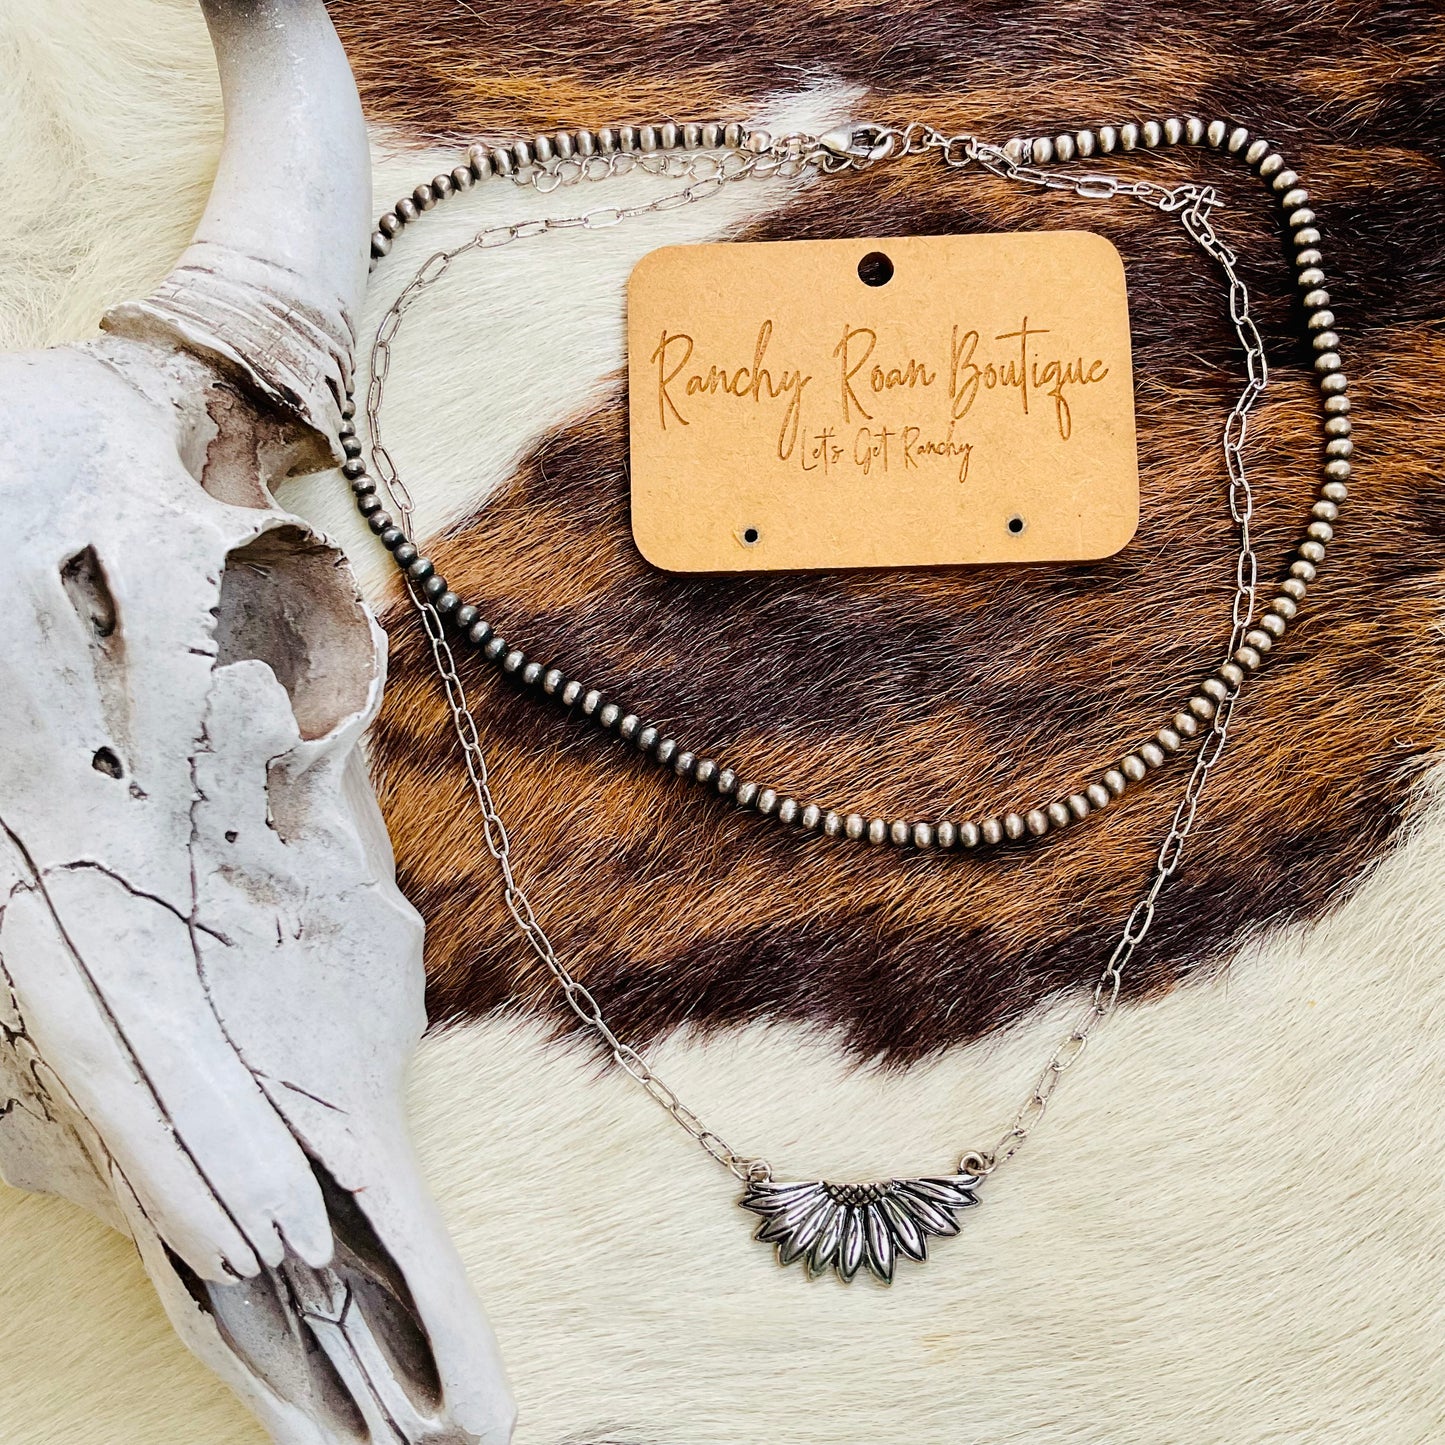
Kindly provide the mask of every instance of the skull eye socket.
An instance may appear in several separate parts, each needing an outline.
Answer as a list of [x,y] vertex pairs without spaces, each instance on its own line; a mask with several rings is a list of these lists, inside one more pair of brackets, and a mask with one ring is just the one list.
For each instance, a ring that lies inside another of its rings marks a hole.
[[375,664],[369,625],[359,599],[349,585],[335,551],[296,526],[279,526],[229,553],[221,582],[216,626],[217,668],[245,660],[264,661],[287,692],[302,739],[321,738],[366,706]]

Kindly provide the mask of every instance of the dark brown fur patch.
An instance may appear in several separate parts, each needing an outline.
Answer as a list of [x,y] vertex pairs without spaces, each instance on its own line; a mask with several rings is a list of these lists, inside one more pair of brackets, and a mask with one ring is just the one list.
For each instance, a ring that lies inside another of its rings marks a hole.
[[[1334,549],[1294,628],[1244,702],[1185,859],[1126,987],[1157,991],[1268,925],[1319,915],[1382,852],[1407,811],[1410,781],[1442,742],[1445,684],[1439,629],[1445,502],[1439,481],[1445,387],[1445,183],[1437,161],[1445,95],[1445,28],[1433,7],[1378,3],[1340,17],[1313,4],[1220,5],[1208,19],[1098,4],[756,7],[750,10],[595,3],[489,9],[355,1],[336,11],[373,114],[421,139],[658,117],[744,116],[764,93],[830,74],[871,88],[864,112],[961,124],[995,138],[1168,113],[1234,117],[1276,139],[1313,194],[1355,407],[1357,469]],[[451,583],[532,655],[601,686],[692,746],[805,800],[901,816],[974,816],[1072,790],[1152,732],[1221,654],[1233,563],[1218,436],[1241,371],[1216,274],[1173,223],[1144,208],[1061,200],[921,160],[830,183],[749,233],[762,238],[1075,226],[1103,230],[1124,253],[1131,291],[1143,503],[1139,536],[1118,558],[1089,566],[697,580],[656,573],[635,553],[627,523],[623,394],[544,441],[505,491],[431,551]],[[839,1029],[856,1053],[903,1062],[994,1029],[1062,989],[1091,981],[1145,880],[1189,768],[1181,758],[1102,814],[1034,848],[985,856],[899,854],[786,831],[666,777],[627,747],[473,665],[468,670],[520,872],[557,947],[630,1035],[782,1017]],[[442,1021],[506,1006],[556,1010],[556,991],[529,959],[502,904],[439,695],[410,611],[394,607],[392,681],[375,754],[404,886],[428,919],[432,1011]],[[1108,164],[1151,179],[1196,176],[1219,184],[1229,202],[1217,225],[1240,254],[1274,370],[1249,445],[1262,577],[1281,577],[1317,484],[1321,418],[1275,207],[1235,162],[1182,148]]]

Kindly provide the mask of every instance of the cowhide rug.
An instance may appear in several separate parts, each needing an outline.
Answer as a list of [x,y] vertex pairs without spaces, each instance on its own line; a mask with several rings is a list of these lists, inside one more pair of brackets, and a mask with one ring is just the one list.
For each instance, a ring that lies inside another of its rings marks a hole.
[[[525,1445],[669,1445],[1364,1441],[1387,1445],[1445,1439],[1445,884],[1445,669],[1440,605],[1445,583],[1445,175],[1445,17],[1427,0],[1132,7],[1077,1],[716,6],[350,0],[333,6],[372,120],[380,204],[456,161],[470,140],[666,116],[822,127],[847,117],[919,118],[1000,138],[1166,114],[1230,117],[1277,141],[1313,193],[1355,402],[1356,473],[1335,548],[1297,626],[1246,702],[1120,1014],[1061,1087],[1045,1123],[953,1241],[889,1292],[779,1271],[734,1207],[731,1184],[573,1031],[506,919],[415,625],[336,476],[311,479],[286,496],[346,542],[393,632],[393,680],[375,754],[405,885],[428,919],[434,1029],[415,1074],[414,1110],[424,1161],[511,1363]],[[413,315],[395,350],[389,435],[443,569],[518,639],[799,795],[930,814],[1062,789],[1174,708],[1224,637],[1232,550],[1217,437],[1240,370],[1217,279],[1175,226],[1144,210],[1037,195],[919,161],[789,194],[778,184],[738,185],[704,204],[597,233],[575,231],[466,259]],[[941,1167],[1006,1124],[1128,912],[1183,781],[1177,764],[1077,831],[1018,855],[910,855],[789,834],[670,781],[628,749],[474,670],[484,743],[538,915],[611,1014],[715,1128],[790,1172],[864,1178]],[[693,581],[651,571],[627,532],[622,284],[639,255],[673,241],[1058,227],[1098,228],[1121,247],[1131,290],[1143,496],[1139,536],[1118,558],[1085,567]],[[105,304],[147,288],[180,250],[206,193],[219,116],[209,45],[188,0],[13,0],[0,15],[1,345],[15,348],[88,333]],[[0,1441],[24,1445],[257,1445],[257,1428],[173,1340],[126,1244],[68,1206],[0,1189]],[[1250,450],[1262,571],[1278,577],[1315,481],[1318,419],[1282,237],[1259,185],[1208,152],[1126,159],[1131,174],[1219,183],[1274,371]],[[491,182],[430,215],[376,272],[367,329],[429,249],[485,223],[577,208]],[[638,177],[607,186],[606,202],[646,199],[659,183]]]

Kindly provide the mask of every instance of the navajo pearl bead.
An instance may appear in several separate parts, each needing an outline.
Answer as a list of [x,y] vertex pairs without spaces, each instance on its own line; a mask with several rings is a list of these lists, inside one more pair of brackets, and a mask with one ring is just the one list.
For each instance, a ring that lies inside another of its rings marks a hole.
[[1150,120],[1144,123],[1141,128],[1141,133],[1144,145],[1149,148],[1155,148],[1159,146],[1163,138],[1163,133],[1158,121]]
[[1103,782],[1113,796],[1119,796],[1124,792],[1127,785],[1126,775],[1118,769],[1110,769],[1103,774]]
[[1004,832],[1010,840],[1017,841],[1023,836],[1027,826],[1022,815],[1015,812],[1009,812],[1004,816],[1003,823]]
[[1201,685],[1201,691],[1217,703],[1225,700],[1228,695],[1228,686],[1217,677],[1212,677],[1205,680]]
[[889,839],[895,846],[904,846],[910,842],[912,831],[910,825],[904,820],[895,820],[889,826]]
[[549,696],[557,694],[562,685],[565,678],[559,669],[553,668],[546,671],[541,679],[543,691]]
[[1327,395],[1342,393],[1347,389],[1348,384],[1344,373],[1338,371],[1323,375],[1320,379],[1320,390]]
[[563,688],[560,695],[563,705],[570,708],[576,704],[583,691],[583,684],[576,680],[569,680]]
[[625,713],[618,721],[618,731],[620,736],[626,740],[632,740],[638,731],[642,720],[634,713]]
[[1249,139],[1249,131],[1243,127],[1235,127],[1228,136],[1227,147],[1230,153],[1238,153],[1244,148]]
[[1312,517],[1331,524],[1337,520],[1339,513],[1339,508],[1331,501],[1323,499],[1314,504],[1311,510]]
[[1024,821],[1029,834],[1036,837],[1041,836],[1050,830],[1050,821],[1045,812],[1039,809],[1032,809],[1025,816]]
[[1142,780],[1146,774],[1148,768],[1139,754],[1129,754],[1122,759],[1120,769],[1128,780],[1137,782]]
[[495,662],[506,653],[508,646],[506,639],[500,636],[492,635],[482,648],[482,654],[487,660]]
[[844,829],[844,820],[842,815],[835,811],[830,811],[824,815],[823,824],[823,831],[829,838],[836,838],[842,834]]
[[1305,581],[1295,577],[1288,577],[1281,584],[1281,593],[1298,601],[1303,599],[1308,591]]
[[1262,657],[1254,648],[1246,645],[1239,648],[1234,655],[1234,659],[1241,667],[1251,671],[1258,669],[1262,662]]
[[1055,801],[1049,804],[1046,811],[1049,822],[1054,828],[1062,828],[1068,825],[1072,820],[1073,816],[1065,802]]
[[506,654],[502,662],[503,669],[510,674],[515,674],[521,670],[526,660],[526,655],[521,649],[511,648]]
[[1287,621],[1292,619],[1298,614],[1298,606],[1294,599],[1285,593],[1273,599],[1270,605],[1271,611]]
[[1219,672],[1219,676],[1231,690],[1236,690],[1241,686],[1244,679],[1244,672],[1240,665],[1232,660],[1221,665]]
[[1092,783],[1085,790],[1085,797],[1091,808],[1096,810],[1104,808],[1111,802],[1112,795],[1106,787],[1099,783]]
[[799,821],[804,829],[812,831],[818,829],[823,817],[822,810],[815,804],[810,804],[803,808]]
[[1003,837],[1003,825],[998,817],[989,817],[980,824],[980,834],[982,842],[990,846],[994,846],[1000,843]]
[[958,839],[960,846],[969,849],[977,848],[982,840],[980,826],[970,821],[967,821],[958,825]]
[[720,792],[722,791],[721,777],[717,763],[709,758],[704,758],[697,761],[694,770],[694,776],[698,782],[705,785],[715,780]]
[[1300,544],[1298,550],[1301,557],[1306,561],[1316,564],[1323,562],[1325,554],[1325,547],[1317,540],[1308,540]]
[[1156,735],[1159,745],[1168,752],[1177,752],[1182,745],[1182,740],[1179,734],[1172,728],[1166,726],[1160,729]]
[[[383,511],[375,514],[368,518],[368,524],[370,528],[382,541],[383,545],[387,545],[388,535],[395,530],[394,525],[394,519],[387,513]],[[398,531],[398,536],[402,535]]]
[[775,809],[779,800],[776,790],[770,787],[762,787],[756,796],[755,803],[758,811],[765,815],[771,814]]
[[795,799],[786,796],[777,805],[777,817],[780,824],[789,825],[796,823],[798,819],[799,806]]
[[758,785],[750,781],[744,781],[739,783],[734,793],[735,800],[740,807],[750,807],[755,801],[760,790]]
[[846,816],[844,823],[845,836],[852,840],[860,840],[865,835],[867,827],[866,820],[859,813],[851,813]]
[[1198,719],[1191,713],[1182,711],[1175,714],[1172,720],[1172,724],[1175,730],[1185,737],[1192,738],[1197,735],[1199,728]]
[[1260,620],[1260,627],[1276,639],[1280,638],[1288,627],[1285,619],[1275,613],[1271,612],[1264,615]]
[[722,768],[717,774],[715,785],[719,794],[725,796],[733,793],[737,785],[737,776],[734,770],[727,768]]
[[1226,139],[1227,129],[1225,122],[1218,119],[1209,122],[1205,132],[1207,142],[1212,148],[1217,149],[1221,147]]
[[1320,490],[1323,497],[1338,504],[1346,500],[1349,493],[1345,483],[1333,480],[1323,484]]
[[1091,805],[1088,798],[1084,794],[1075,793],[1068,796],[1066,801],[1068,810],[1074,819],[1083,819],[1091,810]]
[[955,848],[958,841],[958,830],[955,824],[947,820],[939,822],[935,831],[937,845],[944,850]]
[[617,724],[623,714],[619,705],[615,703],[605,703],[597,713],[599,723],[605,728],[611,728]]
[[1351,474],[1352,468],[1350,462],[1341,458],[1336,458],[1327,463],[1324,469],[1326,475],[1332,480],[1345,481]]
[[869,821],[866,835],[869,843],[875,846],[883,844],[888,838],[889,830],[887,822],[880,818],[874,818]]
[[696,776],[694,771],[697,760],[694,753],[685,750],[675,756],[672,764],[674,772],[680,777],[691,775]]

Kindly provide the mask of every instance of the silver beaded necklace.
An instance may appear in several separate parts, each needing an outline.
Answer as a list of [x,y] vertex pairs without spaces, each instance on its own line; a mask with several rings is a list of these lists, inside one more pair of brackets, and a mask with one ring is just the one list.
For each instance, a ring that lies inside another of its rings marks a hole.
[[[1016,1153],[1041,1119],[1061,1077],[1079,1059],[1095,1029],[1117,1006],[1124,971],[1151,926],[1160,894],[1179,864],[1208,775],[1223,753],[1236,700],[1295,616],[1325,554],[1352,469],[1350,406],[1308,192],[1270,144],[1220,120],[1169,119],[996,144],[922,125],[848,127],[820,136],[793,134],[778,138],[738,125],[661,125],[556,133],[502,147],[473,146],[455,169],[421,185],[381,217],[372,241],[373,266],[391,251],[392,241],[439,202],[488,178],[503,177],[543,193],[639,171],[685,183],[649,202],[493,227],[425,260],[384,315],[373,344],[366,406],[372,466],[368,470],[348,397],[342,441],[356,506],[394,558],[423,623],[510,915],[576,1017],[685,1132],[742,1185],[741,1206],[762,1218],[755,1237],[776,1247],[778,1261],[852,1281],[862,1268],[887,1284],[899,1259],[926,1260],[929,1238],[952,1236],[987,1178]],[[407,312],[459,256],[567,229],[598,229],[700,201],[741,180],[771,177],[797,181],[932,153],[953,169],[977,166],[1011,181],[1097,200],[1130,199],[1177,217],[1192,240],[1218,265],[1228,284],[1228,309],[1245,355],[1246,382],[1225,422],[1222,445],[1229,481],[1229,509],[1239,537],[1229,634],[1222,661],[1164,726],[1075,793],[979,821],[889,819],[790,798],[690,749],[617,701],[541,662],[496,632],[475,606],[453,592],[412,538],[412,498],[381,438],[380,414],[393,342]],[[701,1120],[608,1024],[596,999],[558,957],[513,871],[508,833],[495,807],[478,729],[456,668],[453,637],[518,682],[629,741],[667,771],[784,825],[840,839],[924,850],[1010,846],[1081,824],[1196,740],[1199,747],[1154,867],[1077,1021],[1056,1047],[1011,1123],[991,1148],[968,1148],[945,1173],[864,1183],[778,1180],[768,1161],[739,1153]],[[1287,576],[1255,623],[1258,565],[1251,538],[1252,496],[1243,460],[1250,411],[1268,383],[1268,364],[1234,255],[1209,220],[1220,199],[1211,187],[1187,184],[1170,189],[1109,174],[1054,170],[1055,163],[1182,143],[1220,151],[1251,167],[1278,198],[1293,240],[1324,413],[1323,482]]]

